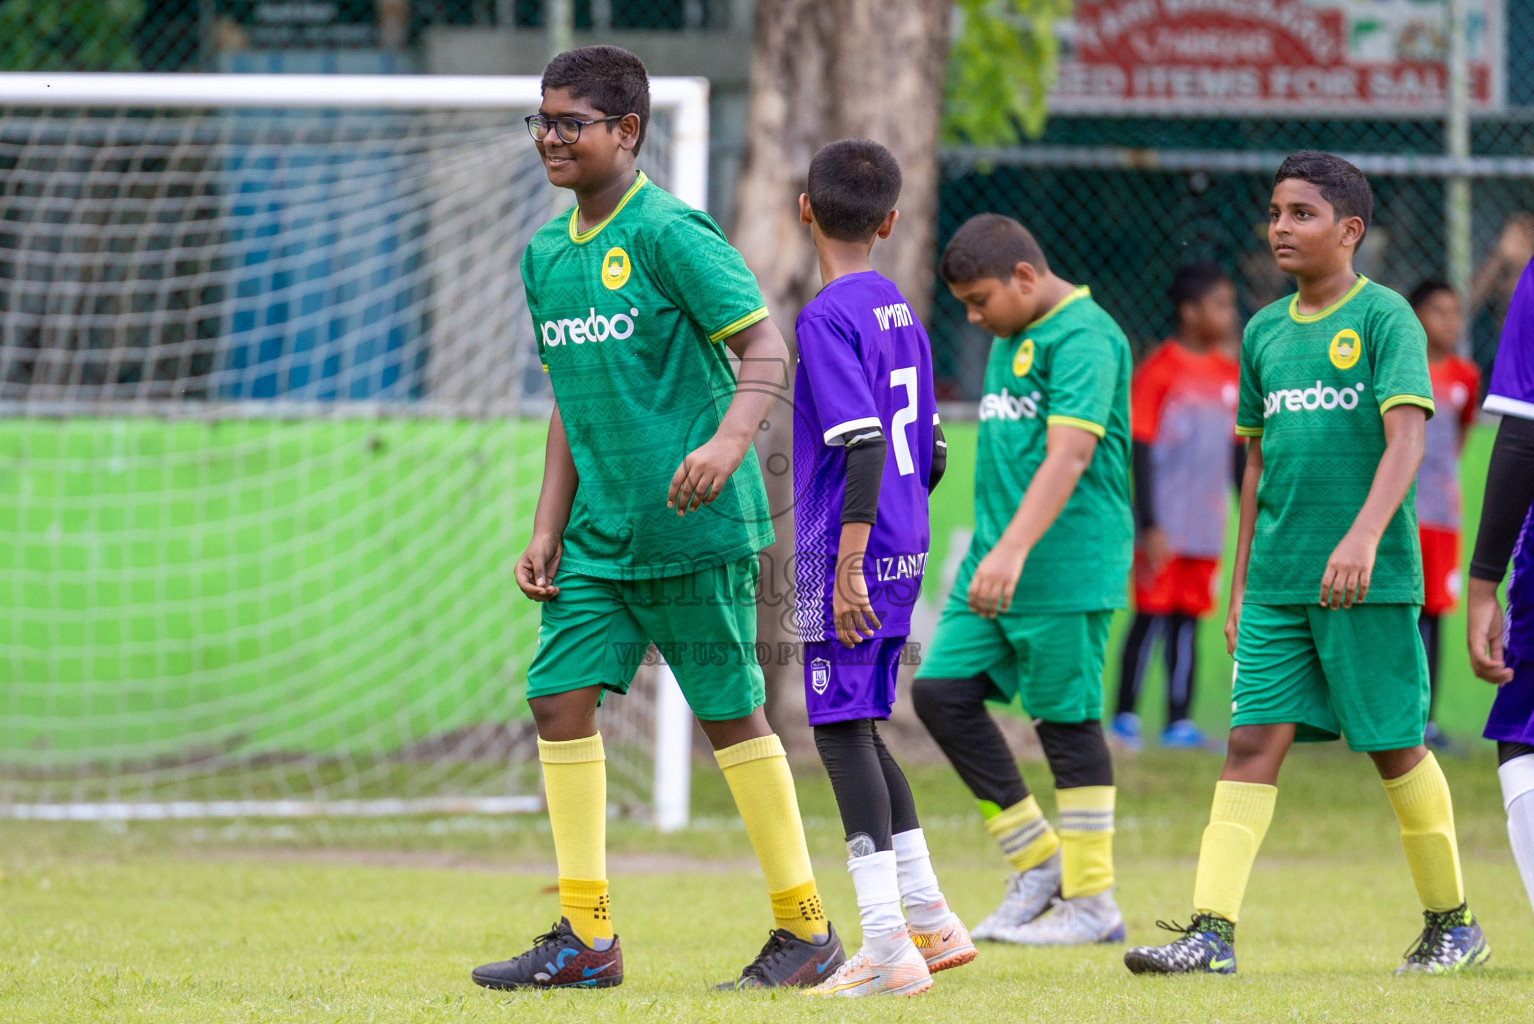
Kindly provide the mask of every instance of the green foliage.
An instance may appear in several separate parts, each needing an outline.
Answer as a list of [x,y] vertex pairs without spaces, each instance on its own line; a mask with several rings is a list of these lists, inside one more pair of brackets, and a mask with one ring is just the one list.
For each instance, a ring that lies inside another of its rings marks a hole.
[[1070,16],[1073,0],[955,0],[960,23],[950,49],[945,86],[942,137],[944,142],[994,145],[1015,144],[1019,125],[1030,138],[1042,135],[1047,117],[1046,94],[1055,77],[1058,54],[1057,23]]
[[136,71],[141,68],[133,46],[134,31],[144,14],[144,0],[4,0],[0,5],[0,69],[14,71]]

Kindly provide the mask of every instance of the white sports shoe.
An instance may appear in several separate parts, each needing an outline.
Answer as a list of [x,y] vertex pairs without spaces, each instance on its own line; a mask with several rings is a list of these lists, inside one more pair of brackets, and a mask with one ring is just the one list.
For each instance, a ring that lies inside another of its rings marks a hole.
[[1060,895],[1062,875],[1061,858],[1058,850],[1048,858],[1028,871],[1014,873],[1008,877],[1006,892],[999,906],[971,930],[971,937],[976,940],[1010,941],[1002,938],[1002,934],[1034,920],[1046,911],[1054,899]]
[[1053,900],[1050,912],[1022,925],[1002,931],[995,936],[995,940],[1022,945],[1039,946],[1092,944],[1097,943],[1123,943],[1127,937],[1122,916],[1110,889],[1098,894],[1069,899],[1057,898]]

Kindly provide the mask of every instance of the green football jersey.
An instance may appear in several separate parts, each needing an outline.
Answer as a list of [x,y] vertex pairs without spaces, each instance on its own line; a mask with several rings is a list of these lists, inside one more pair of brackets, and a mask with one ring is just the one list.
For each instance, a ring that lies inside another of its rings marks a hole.
[[[1413,404],[1433,413],[1424,331],[1405,298],[1361,275],[1352,289],[1334,305],[1310,315],[1298,313],[1298,295],[1265,306],[1247,324],[1242,344],[1237,434],[1262,438],[1263,469],[1258,492],[1258,517],[1251,550],[1244,600],[1249,603],[1288,604],[1316,602],[1328,559],[1363,506],[1386,446],[1382,413],[1400,404]],[[1422,603],[1423,581],[1413,485],[1379,543],[1367,598],[1368,603]]]
[[579,233],[576,209],[539,229],[523,254],[521,269],[542,363],[550,376],[579,479],[564,545],[563,567],[588,575],[611,578],[675,576],[740,559],[771,543],[774,536],[759,461],[750,451],[715,502],[681,517],[666,505],[671,478],[686,454],[712,437],[735,395],[736,378],[722,340],[768,316],[756,279],[712,219],[648,181],[642,171],[610,217]]
[[1018,335],[993,341],[985,376],[985,394],[980,403],[975,492],[976,526],[969,554],[972,564],[993,548],[1014,516],[1028,486],[1046,456],[1047,426],[1065,424],[1088,430],[1099,438],[1094,456],[1058,518],[1028,555],[1013,601],[1013,610],[1032,613],[1094,611],[1126,607],[1133,542],[1129,481],[1129,395],[1132,358],[1127,339],[1113,319],[1081,287]]

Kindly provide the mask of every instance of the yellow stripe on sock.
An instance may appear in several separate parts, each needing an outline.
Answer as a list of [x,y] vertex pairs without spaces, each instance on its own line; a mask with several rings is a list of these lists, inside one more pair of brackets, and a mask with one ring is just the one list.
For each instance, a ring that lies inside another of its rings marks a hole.
[[1462,875],[1450,791],[1446,780],[1433,754],[1429,752],[1426,757],[1407,773],[1397,778],[1382,781],[1400,823],[1402,843],[1419,897],[1425,909],[1437,912],[1453,910],[1465,902]]
[[1056,790],[1056,796],[1060,817],[1060,839],[1062,862],[1062,894],[1066,899],[1103,893],[1115,883],[1112,850],[1116,788],[1112,786],[1089,786]]
[[1044,817],[1035,797],[1031,794],[1021,801],[988,818],[985,826],[999,844],[1004,856],[1015,871],[1026,871],[1048,859],[1060,846],[1060,839]]
[[1200,913],[1211,914],[1233,922],[1237,921],[1251,869],[1271,821],[1276,801],[1276,786],[1220,780],[1216,786],[1209,825],[1203,834],[1194,895],[1194,909]]
[[769,894],[776,928],[785,929],[802,939],[809,940],[828,934],[829,930],[815,881],[811,880],[785,890],[771,891]]
[[610,939],[614,936],[609,907],[608,884],[607,880],[586,880],[561,877],[559,883],[561,913],[568,922],[575,933],[587,946],[591,946],[594,939]]
[[725,776],[766,879],[777,926],[807,941],[828,931],[814,881],[792,777],[781,741],[774,733],[715,751],[715,756]]

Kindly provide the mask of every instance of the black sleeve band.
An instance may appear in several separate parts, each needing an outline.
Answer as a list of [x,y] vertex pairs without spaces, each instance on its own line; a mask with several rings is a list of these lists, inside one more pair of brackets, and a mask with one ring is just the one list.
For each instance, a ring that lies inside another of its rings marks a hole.
[[1481,518],[1469,573],[1472,578],[1496,582],[1503,580],[1520,531],[1534,500],[1534,420],[1504,415],[1492,451],[1486,480]]
[[1248,455],[1248,446],[1244,439],[1239,439],[1233,442],[1234,452],[1233,466],[1234,470],[1234,488],[1238,496],[1243,488]]
[[858,522],[871,524],[875,522],[885,460],[887,453],[887,443],[881,432],[875,428],[847,441],[845,445],[847,477],[841,523]]
[[1132,473],[1134,496],[1135,514],[1137,529],[1142,531],[1156,526],[1152,502],[1152,475],[1150,449],[1148,445],[1135,440],[1132,444]]
[[933,431],[933,448],[929,473],[928,488],[929,494],[934,491],[946,471],[947,445],[945,437],[939,424],[934,424]]

